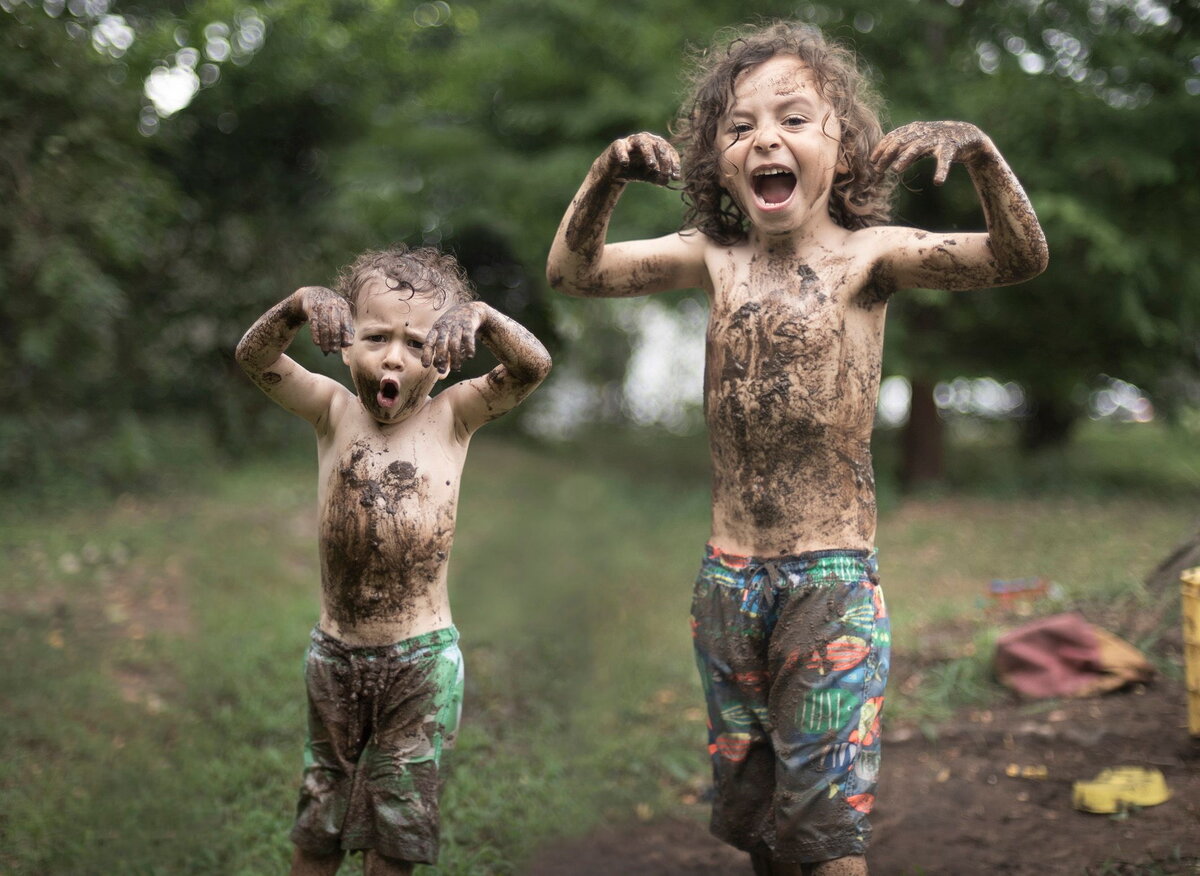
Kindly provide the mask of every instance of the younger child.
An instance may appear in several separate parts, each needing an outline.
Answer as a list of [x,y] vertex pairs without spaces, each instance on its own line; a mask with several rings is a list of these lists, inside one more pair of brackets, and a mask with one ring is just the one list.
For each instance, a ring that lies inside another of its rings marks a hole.
[[[651,240],[606,244],[608,219],[630,180],[665,185],[680,177],[680,157],[667,141],[646,132],[615,141],[597,158],[561,223],[547,262],[550,285],[576,297],[627,297],[681,288],[703,288],[710,301],[704,398],[713,469],[711,533],[694,591],[692,614],[697,659],[707,697],[716,792],[711,825],[715,835],[751,854],[756,873],[863,873],[879,762],[880,715],[889,661],[890,633],[874,555],[876,512],[870,441],[879,383],[886,303],[894,292],[911,286],[958,290],[1016,283],[1041,273],[1048,259],[1044,235],[1020,185],[987,135],[963,122],[914,123],[883,136],[870,93],[849,52],[805,25],[781,23],[748,32],[700,56],[691,94],[677,119],[687,230]],[[937,158],[934,183],[943,183],[953,161],[965,164],[982,203],[987,232],[944,234],[886,225],[892,183],[883,172],[901,172],[925,155]]]
[[[295,845],[292,874],[335,874],[346,851],[366,850],[366,873],[411,874],[415,862],[435,863],[438,849],[438,769],[442,750],[453,744],[461,708],[464,668],[447,594],[447,569],[454,533],[460,477],[470,439],[477,428],[516,406],[546,377],[552,364],[544,347],[523,327],[473,298],[466,277],[453,258],[429,248],[361,254],[339,277],[337,292],[321,287],[301,287],[258,319],[239,343],[236,358],[253,381],[277,403],[313,424],[317,440],[322,592],[319,622],[312,633],[306,660],[309,735],[298,812],[291,837]],[[283,353],[306,321],[323,352],[340,351],[356,391],[302,367]],[[430,392],[438,378],[474,354],[477,336],[501,363],[485,376],[453,384],[431,399]]]

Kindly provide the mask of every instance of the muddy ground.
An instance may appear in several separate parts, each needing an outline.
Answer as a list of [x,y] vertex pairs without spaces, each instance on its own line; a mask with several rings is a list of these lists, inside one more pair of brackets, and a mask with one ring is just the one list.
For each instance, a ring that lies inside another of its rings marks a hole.
[[[1200,873],[1200,742],[1187,736],[1185,687],[1181,681],[1162,678],[1146,687],[1095,698],[1034,705],[1008,701],[985,711],[965,712],[938,728],[935,740],[909,727],[885,729],[884,764],[873,821],[876,834],[868,859],[873,876],[964,874],[1111,874]],[[699,804],[695,819],[622,825],[542,851],[527,871],[532,876],[588,876],[606,874],[681,876],[751,873],[746,858],[709,837],[704,826],[706,806]],[[1167,803],[1118,816],[1086,814],[1072,809],[1072,783],[1115,765],[1141,765],[1162,770],[1173,796]],[[1046,767],[1045,779],[1021,778],[1023,767]]]

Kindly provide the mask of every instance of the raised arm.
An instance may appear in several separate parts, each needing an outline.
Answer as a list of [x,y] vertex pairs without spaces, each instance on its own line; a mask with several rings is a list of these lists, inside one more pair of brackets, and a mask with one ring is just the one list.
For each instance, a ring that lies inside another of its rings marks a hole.
[[614,208],[628,182],[641,181],[663,186],[680,176],[679,158],[674,148],[662,138],[645,132],[614,141],[595,161],[562,220],[550,250],[546,279],[553,288],[575,297],[632,297],[678,288],[702,287],[705,278],[702,235],[671,234],[657,239],[606,244],[608,225]]
[[1030,279],[1044,271],[1049,261],[1046,239],[1027,196],[1017,178],[991,140],[975,126],[964,122],[915,122],[888,133],[871,156],[877,170],[902,172],[922,157],[931,156],[937,161],[933,182],[940,186],[946,179],[952,162],[964,163],[980,198],[987,233],[946,234],[894,228],[876,230],[886,244],[879,263],[895,288],[921,287],[956,290],[1007,285]]
[[235,356],[242,368],[259,387],[278,404],[319,427],[336,396],[349,392],[333,379],[306,370],[284,353],[302,326],[309,322],[314,342],[327,354],[339,350],[350,343],[354,333],[352,317],[347,301],[325,287],[303,287],[290,295],[265,313],[247,331],[237,346]]
[[438,319],[427,335],[422,355],[422,364],[426,367],[432,364],[440,371],[460,368],[464,361],[475,354],[477,337],[494,354],[499,364],[484,376],[460,382],[444,390],[442,394],[452,406],[459,435],[465,438],[486,422],[495,419],[513,408],[532,392],[548,375],[552,364],[550,355],[538,339],[520,324],[480,301],[457,305]]

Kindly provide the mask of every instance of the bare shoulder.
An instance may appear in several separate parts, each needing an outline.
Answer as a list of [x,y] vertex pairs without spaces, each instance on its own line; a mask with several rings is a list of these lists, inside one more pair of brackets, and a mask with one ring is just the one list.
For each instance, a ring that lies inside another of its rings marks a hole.
[[516,380],[504,365],[499,365],[486,374],[457,382],[443,389],[431,402],[430,418],[457,444],[466,445],[476,430],[485,424],[501,417],[517,405],[532,391],[536,384],[527,386]]
[[970,270],[969,266],[987,255],[979,249],[984,245],[983,234],[944,234],[903,226],[875,226],[854,231],[846,241],[855,261],[865,269],[862,294],[863,301],[887,301],[897,290],[917,287],[948,288],[946,278],[953,269],[961,273]]
[[883,257],[898,249],[919,244],[934,237],[932,233],[913,227],[890,225],[881,225],[856,230],[847,234],[847,247],[861,257],[871,259]]
[[327,377],[328,382],[326,389],[326,401],[323,412],[312,422],[318,434],[332,434],[362,409],[356,395],[339,382]]

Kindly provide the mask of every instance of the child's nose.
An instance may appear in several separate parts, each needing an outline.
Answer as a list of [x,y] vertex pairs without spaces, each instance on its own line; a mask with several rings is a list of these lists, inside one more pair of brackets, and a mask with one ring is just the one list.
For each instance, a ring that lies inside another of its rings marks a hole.
[[401,341],[400,343],[392,343],[387,346],[383,362],[383,368],[390,370],[404,370],[404,345]]
[[754,146],[757,151],[770,151],[779,147],[779,139],[776,133],[773,129],[765,128],[761,128],[756,132]]

